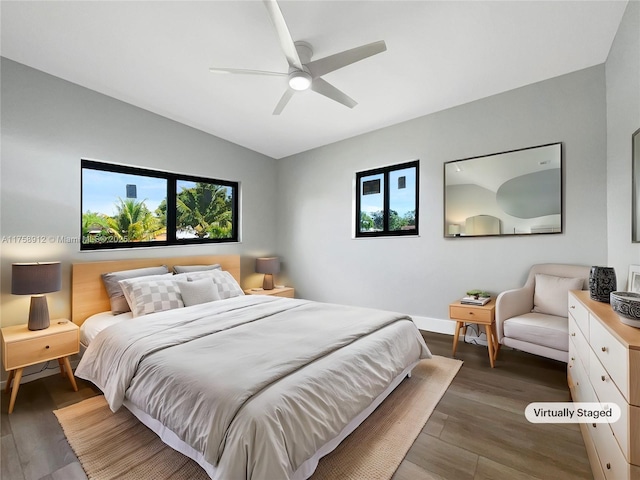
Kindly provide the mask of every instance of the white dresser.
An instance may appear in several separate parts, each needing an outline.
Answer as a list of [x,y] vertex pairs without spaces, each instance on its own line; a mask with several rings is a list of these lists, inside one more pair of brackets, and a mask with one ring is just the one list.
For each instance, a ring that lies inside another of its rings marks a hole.
[[621,323],[609,304],[591,300],[588,291],[571,291],[569,295],[569,348],[568,381],[573,400],[577,402],[612,402],[617,404],[622,412],[620,420],[614,423],[589,423],[580,425],[595,480],[640,480],[640,330]]

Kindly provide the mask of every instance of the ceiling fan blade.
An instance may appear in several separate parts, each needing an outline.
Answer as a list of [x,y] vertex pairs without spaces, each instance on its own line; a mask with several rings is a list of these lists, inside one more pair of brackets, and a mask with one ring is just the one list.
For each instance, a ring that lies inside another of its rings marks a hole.
[[311,88],[312,90],[331,99],[344,105],[350,108],[356,107],[357,102],[321,78],[316,78],[312,80]]
[[310,62],[306,66],[309,70],[314,78],[318,77],[379,53],[386,51],[386,45],[384,41],[378,41],[372,43],[351,49]]
[[302,64],[296,49],[295,45],[285,21],[284,17],[276,0],[264,0],[264,3],[267,9],[272,22],[276,30],[279,39],[280,45],[287,59],[288,65],[302,71]]
[[284,93],[275,108],[272,114],[275,115],[280,115],[280,114],[289,101],[291,99],[295,92],[292,88],[288,88]]
[[238,74],[259,75],[282,76],[288,76],[288,73],[275,72],[256,70],[245,69],[225,68],[209,68],[209,71],[216,74]]

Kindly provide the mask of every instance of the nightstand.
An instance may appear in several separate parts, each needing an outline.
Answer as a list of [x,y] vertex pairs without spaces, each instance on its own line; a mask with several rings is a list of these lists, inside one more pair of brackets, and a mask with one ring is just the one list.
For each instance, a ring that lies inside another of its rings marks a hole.
[[8,413],[12,413],[24,368],[28,366],[52,360],[57,359],[60,367],[61,373],[68,376],[74,391],[78,390],[68,357],[79,352],[79,329],[77,325],[65,319],[52,320],[49,328],[35,331],[28,330],[27,325],[20,325],[1,328],[2,338],[3,362],[4,367],[9,373],[6,386],[6,392],[10,390],[12,379],[13,383]]
[[282,287],[280,288],[275,288],[271,290],[265,290],[261,288],[255,289],[248,289],[244,290],[245,294],[250,295],[267,295],[283,297],[290,298],[294,298],[295,294],[295,289],[291,287]]
[[494,363],[500,346],[495,331],[495,299],[491,299],[486,305],[476,305],[464,304],[459,301],[454,302],[449,305],[449,316],[452,320],[456,320],[456,325],[453,343],[453,356],[455,356],[461,328],[466,334],[466,323],[472,323],[484,325],[487,338],[487,345],[491,368],[494,368]]

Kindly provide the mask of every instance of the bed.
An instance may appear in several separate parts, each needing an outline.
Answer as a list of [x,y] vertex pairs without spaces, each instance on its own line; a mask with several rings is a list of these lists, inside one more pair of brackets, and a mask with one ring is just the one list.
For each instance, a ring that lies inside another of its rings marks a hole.
[[[164,265],[218,265],[238,282],[240,275],[240,258],[232,256],[185,257],[74,264],[72,278],[72,320],[81,326],[84,353],[75,374],[99,386],[112,410],[125,406],[167,444],[197,461],[213,479],[306,479],[314,472],[320,458],[333,450],[350,433],[384,400],[420,360],[432,356],[410,317],[397,313],[277,297],[234,295],[229,298],[135,316],[109,315],[110,301],[101,278],[102,273]],[[183,281],[205,283],[197,274]]]

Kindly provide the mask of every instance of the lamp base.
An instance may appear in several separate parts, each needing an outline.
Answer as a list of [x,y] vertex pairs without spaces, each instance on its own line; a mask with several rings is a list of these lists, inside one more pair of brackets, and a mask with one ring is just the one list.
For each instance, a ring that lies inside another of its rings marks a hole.
[[48,309],[47,298],[43,295],[38,296],[32,296],[31,299],[30,310],[28,322],[28,330],[40,330],[48,328],[50,325],[50,319]]
[[263,290],[270,290],[274,289],[274,285],[273,276],[272,274],[266,274],[264,275],[263,284]]

